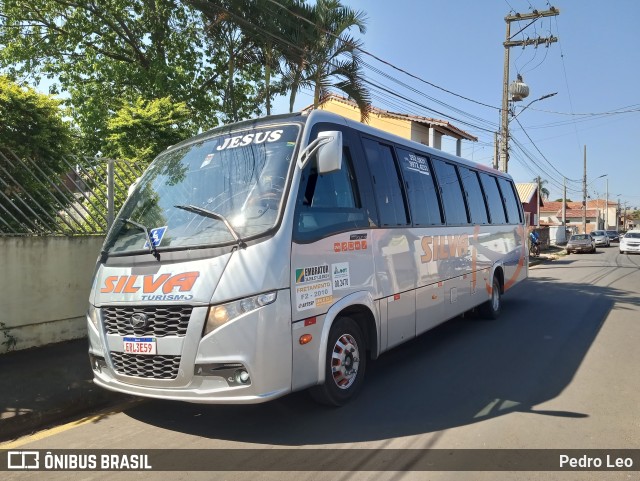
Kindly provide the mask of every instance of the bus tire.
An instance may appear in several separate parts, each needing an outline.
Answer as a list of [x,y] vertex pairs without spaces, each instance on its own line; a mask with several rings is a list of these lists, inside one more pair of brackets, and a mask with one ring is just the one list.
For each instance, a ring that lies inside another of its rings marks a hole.
[[493,320],[498,318],[501,312],[501,287],[498,278],[494,276],[492,284],[492,288],[491,295],[490,299],[484,303],[480,306],[479,310],[480,316],[486,319]]
[[358,324],[351,317],[341,317],[336,320],[332,326],[329,333],[325,363],[325,380],[323,384],[311,388],[310,392],[315,401],[326,405],[338,407],[344,405],[356,396],[362,387],[363,383],[367,360],[366,346],[362,332]]

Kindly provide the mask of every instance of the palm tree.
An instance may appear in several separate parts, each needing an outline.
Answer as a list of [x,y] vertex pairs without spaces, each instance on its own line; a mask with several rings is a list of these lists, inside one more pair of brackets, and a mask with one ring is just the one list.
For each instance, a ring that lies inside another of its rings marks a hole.
[[293,112],[295,102],[298,91],[302,88],[311,88],[311,83],[304,76],[305,70],[309,62],[309,56],[319,36],[316,26],[316,9],[304,3],[304,0],[294,0],[293,4],[289,9],[291,16],[289,22],[282,21],[282,32],[285,42],[281,44],[285,65],[282,81],[282,86],[285,91],[289,89],[289,112]]
[[[280,73],[280,62],[282,55],[275,45],[279,30],[278,15],[270,15],[268,11],[272,4],[266,0],[187,0],[189,4],[200,11],[208,21],[207,34],[216,46],[218,50],[215,60],[219,76],[225,78],[226,83],[222,98],[222,111],[234,122],[245,116],[249,112],[257,111],[260,103],[264,102],[269,116],[274,93],[271,85],[272,76]],[[295,0],[280,0],[286,4]],[[241,81],[239,86],[236,77]]]
[[549,182],[546,180],[544,180],[539,177],[533,178],[533,182],[539,184],[541,197],[545,200],[548,200],[550,194],[549,190],[544,187],[544,184],[546,184]]
[[364,85],[359,48],[362,44],[347,33],[353,27],[357,27],[360,33],[366,33],[366,17],[364,12],[354,10],[341,4],[339,0],[318,0],[314,7],[310,7],[309,17],[315,25],[311,29],[302,25],[293,33],[298,36],[297,41],[299,48],[294,50],[288,62],[289,70],[287,77],[291,83],[290,110],[292,108],[296,92],[303,86],[313,87],[314,93],[314,107],[318,107],[322,98],[328,94],[332,88],[338,89],[355,101],[361,112],[361,121],[367,121],[370,108],[370,94]]

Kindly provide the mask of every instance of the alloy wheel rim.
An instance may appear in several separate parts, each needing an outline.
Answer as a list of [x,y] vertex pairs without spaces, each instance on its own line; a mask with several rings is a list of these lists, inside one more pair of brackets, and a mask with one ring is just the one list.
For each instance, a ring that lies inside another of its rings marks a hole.
[[339,389],[345,390],[352,386],[356,379],[360,362],[360,356],[358,346],[354,337],[349,334],[342,334],[336,341],[332,351],[331,368],[334,382]]

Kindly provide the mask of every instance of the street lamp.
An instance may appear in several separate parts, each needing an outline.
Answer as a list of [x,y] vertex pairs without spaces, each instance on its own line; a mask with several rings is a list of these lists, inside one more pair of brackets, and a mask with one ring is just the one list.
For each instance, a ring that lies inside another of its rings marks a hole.
[[512,113],[512,117],[511,120],[515,119],[518,116],[525,110],[534,103],[554,96],[559,92],[555,92],[553,93],[548,94],[541,96],[541,97],[530,102],[524,107],[518,113],[514,115]]

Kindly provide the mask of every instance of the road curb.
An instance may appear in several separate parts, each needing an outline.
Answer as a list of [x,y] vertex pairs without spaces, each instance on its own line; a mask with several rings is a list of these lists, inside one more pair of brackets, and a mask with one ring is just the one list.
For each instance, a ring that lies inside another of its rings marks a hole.
[[94,410],[124,402],[134,398],[130,396],[101,389],[90,380],[84,380],[74,384],[76,387],[70,389],[67,397],[63,402],[44,409],[40,411],[30,411],[13,414],[0,419],[0,442],[9,441],[30,434],[34,432],[69,420],[80,415],[84,415]]

